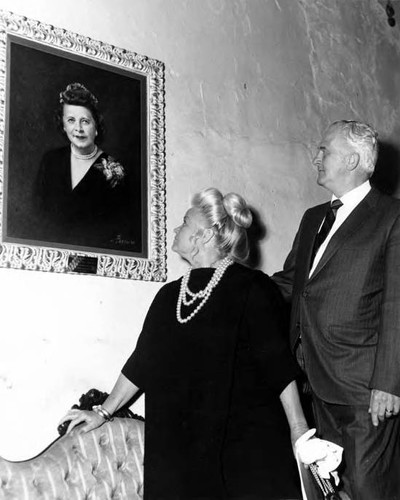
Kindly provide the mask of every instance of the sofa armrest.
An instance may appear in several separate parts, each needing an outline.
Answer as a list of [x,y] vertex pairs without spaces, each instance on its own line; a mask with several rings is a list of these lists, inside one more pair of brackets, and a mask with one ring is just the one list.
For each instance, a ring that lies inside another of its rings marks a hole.
[[0,500],[73,500],[134,500],[143,498],[144,422],[128,418],[117,418],[105,423],[99,428],[84,434],[79,434],[76,429],[53,442],[46,450],[32,459],[20,462],[13,462],[0,458]]

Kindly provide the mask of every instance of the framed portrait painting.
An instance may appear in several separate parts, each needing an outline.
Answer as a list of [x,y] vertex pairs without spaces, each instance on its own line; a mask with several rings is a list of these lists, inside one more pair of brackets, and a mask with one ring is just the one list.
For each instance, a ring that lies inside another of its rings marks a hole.
[[68,273],[82,273],[121,278],[161,281],[166,280],[164,64],[160,61],[80,35],[0,10],[0,246],[0,267]]

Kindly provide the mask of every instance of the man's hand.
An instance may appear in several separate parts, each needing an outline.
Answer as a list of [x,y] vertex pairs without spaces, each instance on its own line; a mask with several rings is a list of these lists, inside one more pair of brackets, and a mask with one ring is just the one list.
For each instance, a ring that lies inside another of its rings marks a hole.
[[383,421],[388,418],[398,415],[400,410],[400,397],[394,395],[383,391],[372,389],[371,394],[369,412],[371,415],[372,424],[378,427],[379,421]]

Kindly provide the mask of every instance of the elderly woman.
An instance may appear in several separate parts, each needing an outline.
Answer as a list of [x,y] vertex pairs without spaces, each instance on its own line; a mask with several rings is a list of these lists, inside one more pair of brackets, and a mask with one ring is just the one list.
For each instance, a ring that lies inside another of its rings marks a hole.
[[252,222],[252,215],[243,198],[233,193],[224,196],[213,187],[196,195],[180,226],[176,230],[172,249],[191,265],[184,277],[162,287],[151,305],[135,350],[126,363],[112,392],[103,405],[92,412],[71,410],[62,421],[72,420],[68,430],[82,423],[81,431],[85,432],[100,425],[119,408],[127,403],[140,387],[146,394],[145,483],[145,498],[150,499],[295,499],[300,498],[290,436],[293,442],[308,429],[299,401],[295,379],[298,374],[298,368],[288,348],[282,313],[282,300],[273,282],[264,273],[242,266],[249,252],[246,230]]
[[125,194],[126,172],[122,165],[98,146],[104,136],[103,120],[98,108],[98,99],[81,83],[71,83],[60,93],[59,102],[56,112],[56,122],[61,132],[69,142],[69,146],[47,152],[42,158],[38,182],[39,197],[43,218],[48,224],[47,232],[52,241],[77,245],[97,246],[101,248],[114,248],[116,240],[122,241],[120,213],[128,208],[124,203],[127,198]]

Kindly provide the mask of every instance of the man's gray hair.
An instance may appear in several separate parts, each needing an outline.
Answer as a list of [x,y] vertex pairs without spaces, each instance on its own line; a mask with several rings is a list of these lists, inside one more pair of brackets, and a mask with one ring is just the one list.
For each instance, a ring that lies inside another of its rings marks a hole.
[[378,133],[368,124],[356,121],[346,120],[334,121],[329,128],[337,128],[350,145],[353,146],[356,151],[360,156],[361,167],[366,171],[369,176],[373,174],[378,155]]

